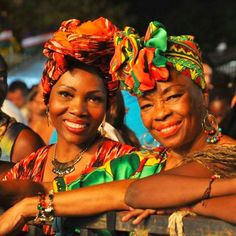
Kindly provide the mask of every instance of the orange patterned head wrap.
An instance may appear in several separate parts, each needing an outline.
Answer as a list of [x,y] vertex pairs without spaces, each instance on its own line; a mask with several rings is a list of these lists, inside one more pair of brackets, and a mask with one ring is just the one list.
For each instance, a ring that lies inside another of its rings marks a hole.
[[205,83],[201,58],[201,53],[199,47],[194,41],[194,37],[189,35],[173,36],[167,37],[167,33],[164,26],[156,20],[150,23],[150,24],[144,37],[140,37],[132,27],[125,27],[124,31],[117,32],[115,35],[115,53],[110,64],[110,72],[114,81],[119,80],[121,84],[121,87],[129,91],[136,96],[140,95],[145,91],[153,89],[155,86],[155,81],[166,81],[169,77],[169,72],[167,68],[167,65],[172,67],[190,78],[203,90],[205,90]]
[[43,87],[44,100],[46,104],[48,103],[51,90],[53,86],[63,73],[64,74],[67,70],[67,62],[66,58],[70,57],[88,65],[90,65],[98,69],[103,74],[105,85],[110,93],[118,88],[118,81],[111,81],[111,77],[109,74],[109,64],[114,52],[113,37],[118,28],[107,19],[101,17],[93,21],[82,22],[76,19],[72,19],[67,21],[62,22],[61,26],[58,31],[55,32],[53,38],[47,41],[44,47],[43,53],[48,59],[45,65],[41,82]]

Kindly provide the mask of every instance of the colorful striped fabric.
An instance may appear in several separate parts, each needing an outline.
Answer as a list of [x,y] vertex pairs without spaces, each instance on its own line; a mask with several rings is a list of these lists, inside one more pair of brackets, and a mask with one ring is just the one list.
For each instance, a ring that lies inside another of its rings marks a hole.
[[100,70],[104,77],[104,81],[107,86],[109,92],[118,89],[118,81],[112,82],[109,73],[109,63],[114,53],[113,34],[117,31],[117,27],[114,25],[107,19],[101,17],[93,21],[82,22],[76,19],[73,19],[62,22],[61,26],[58,31],[55,32],[53,37],[45,43],[43,53],[48,59],[46,63],[42,78],[42,81],[45,103],[48,102],[50,92],[52,87],[60,77],[64,73],[67,71],[67,64],[66,57],[71,57],[88,65],[90,65]]
[[164,26],[157,21],[152,21],[149,25],[144,37],[140,37],[135,31],[135,29],[129,27],[125,27],[124,31],[118,32],[115,33],[115,38],[114,42],[115,46],[115,53],[110,64],[110,72],[114,81],[120,81],[122,88],[129,91],[133,94],[139,96],[144,92],[152,89],[156,86],[156,81],[166,81],[169,77],[168,67],[171,66],[191,79],[204,91],[206,87],[203,71],[200,47],[194,40],[194,36],[189,35],[173,36],[167,37],[167,33]]

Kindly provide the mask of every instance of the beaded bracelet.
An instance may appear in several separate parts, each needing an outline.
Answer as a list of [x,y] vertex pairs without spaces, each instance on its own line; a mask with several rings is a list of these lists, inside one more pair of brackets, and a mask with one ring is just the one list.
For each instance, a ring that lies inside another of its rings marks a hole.
[[204,192],[202,198],[201,197],[202,201],[202,206],[205,206],[205,200],[210,198],[211,189],[212,185],[215,180],[220,178],[220,175],[214,174],[216,175],[211,176],[211,178],[208,186]]
[[51,225],[54,219],[54,210],[53,201],[54,195],[52,189],[49,193],[48,198],[48,204],[46,204],[46,196],[43,194],[42,193],[38,193],[39,197],[39,201],[37,207],[38,213],[33,221],[35,225],[45,225],[43,224]]

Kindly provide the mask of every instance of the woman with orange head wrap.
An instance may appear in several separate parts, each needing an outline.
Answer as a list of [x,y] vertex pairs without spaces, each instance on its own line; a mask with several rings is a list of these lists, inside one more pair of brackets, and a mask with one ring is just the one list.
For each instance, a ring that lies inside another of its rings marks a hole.
[[[117,29],[109,20],[101,17],[93,21],[82,22],[75,19],[64,21],[58,31],[54,33],[53,37],[46,42],[43,52],[48,59],[45,65],[41,82],[43,89],[44,101],[47,107],[48,122],[56,128],[58,135],[58,140],[56,144],[43,147],[14,166],[6,175],[3,180],[26,179],[30,179],[36,182],[54,182],[54,191],[63,191],[75,188],[83,178],[90,172],[108,161],[136,149],[128,145],[113,141],[102,136],[98,130],[104,119],[108,105],[113,95],[119,84],[118,82],[112,82],[109,73],[109,63],[114,52],[113,36]],[[39,210],[38,216],[34,222],[39,224],[50,223],[50,219],[44,211]],[[49,234],[53,233],[51,227],[45,227],[44,233]],[[40,207],[44,207],[42,198]]]

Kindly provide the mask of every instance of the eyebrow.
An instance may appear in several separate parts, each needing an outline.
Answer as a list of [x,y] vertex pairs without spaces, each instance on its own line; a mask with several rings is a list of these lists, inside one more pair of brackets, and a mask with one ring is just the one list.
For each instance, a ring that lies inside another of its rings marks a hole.
[[[62,84],[57,87],[65,87],[69,89],[71,89],[75,91],[77,91],[74,87],[63,84]],[[90,90],[92,91],[88,91],[88,93],[98,93],[96,92],[104,93],[104,94],[106,93],[102,90]]]
[[[171,85],[163,90],[163,94],[164,94],[168,93],[172,88],[173,90],[173,87],[177,87],[186,88],[186,86],[181,84],[173,84],[175,85]],[[141,97],[145,98],[150,95],[152,95],[152,94],[155,90],[156,89],[151,89],[153,90],[145,91]]]
[[186,88],[186,86],[181,84],[176,84],[172,85],[163,90],[163,93],[168,93],[171,89],[175,87]]

